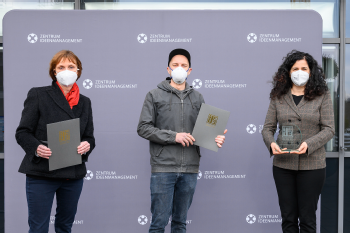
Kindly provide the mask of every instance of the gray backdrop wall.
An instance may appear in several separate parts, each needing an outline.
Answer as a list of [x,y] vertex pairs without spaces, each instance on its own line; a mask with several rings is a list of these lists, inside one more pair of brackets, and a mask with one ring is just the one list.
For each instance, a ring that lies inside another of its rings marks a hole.
[[[136,129],[140,112],[145,95],[167,76],[166,68],[169,51],[176,48],[185,48],[191,52],[193,71],[187,81],[202,93],[207,103],[231,112],[226,143],[218,153],[203,149],[198,183],[193,203],[188,215],[188,232],[243,232],[247,233],[264,232],[280,232],[281,219],[275,187],[272,175],[272,160],[262,140],[261,132],[269,102],[270,80],[287,53],[295,48],[310,53],[321,63],[322,19],[318,13],[305,10],[295,11],[74,11],[10,11],[4,18],[4,77],[5,123],[5,232],[24,232],[28,231],[25,189],[25,175],[17,172],[25,152],[15,142],[15,130],[19,123],[24,100],[30,87],[52,85],[48,72],[49,62],[55,53],[63,49],[72,50],[82,61],[83,71],[78,83],[81,92],[92,100],[95,129],[96,147],[87,164],[88,170],[73,231],[78,233],[99,232],[147,232],[151,220],[149,183],[150,173],[148,142],[137,135]],[[52,213],[50,229],[53,233],[55,204]]]

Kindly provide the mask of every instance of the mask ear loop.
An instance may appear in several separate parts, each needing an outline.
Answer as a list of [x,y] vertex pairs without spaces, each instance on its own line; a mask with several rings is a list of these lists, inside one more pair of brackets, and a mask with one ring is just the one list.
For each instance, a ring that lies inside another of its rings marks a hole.
[[[189,70],[190,68],[190,66],[186,72],[186,75]],[[187,80],[188,76],[189,75],[187,75],[185,80]]]
[[[172,71],[173,71],[170,67],[169,65],[168,68]],[[172,78],[171,73],[170,75],[171,80]]]

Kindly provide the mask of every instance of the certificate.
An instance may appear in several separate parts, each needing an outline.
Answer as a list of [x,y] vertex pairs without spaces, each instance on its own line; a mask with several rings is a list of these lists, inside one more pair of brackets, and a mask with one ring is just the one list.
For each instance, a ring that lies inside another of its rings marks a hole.
[[216,152],[218,151],[218,147],[214,139],[219,135],[223,135],[229,118],[230,112],[208,105],[203,103],[202,105],[196,121],[192,135],[195,140],[194,144]]
[[50,171],[71,166],[77,165],[82,163],[82,159],[81,155],[77,153],[77,148],[80,144],[80,119],[79,118],[75,119],[49,124],[47,124],[48,149],[49,147],[52,152],[51,156],[49,158],[49,169]]

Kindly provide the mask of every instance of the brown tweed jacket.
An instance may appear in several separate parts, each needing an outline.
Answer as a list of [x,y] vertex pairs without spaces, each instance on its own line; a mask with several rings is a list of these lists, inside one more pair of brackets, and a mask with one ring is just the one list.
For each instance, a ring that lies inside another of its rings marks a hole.
[[[284,124],[293,124],[299,127],[302,134],[302,142],[306,142],[308,146],[307,154],[290,154],[276,155],[274,156],[273,165],[281,168],[293,170],[311,170],[325,168],[326,164],[325,160],[326,154],[324,146],[333,136],[335,133],[333,107],[329,92],[327,92],[323,95],[318,97],[311,101],[307,101],[303,98],[297,106],[295,105],[290,89],[289,92],[280,99],[271,100],[262,132],[263,139],[269,151],[271,156],[273,156],[270,146],[273,141],[278,122],[280,131]],[[277,145],[281,140],[281,134],[279,134],[277,140]]]

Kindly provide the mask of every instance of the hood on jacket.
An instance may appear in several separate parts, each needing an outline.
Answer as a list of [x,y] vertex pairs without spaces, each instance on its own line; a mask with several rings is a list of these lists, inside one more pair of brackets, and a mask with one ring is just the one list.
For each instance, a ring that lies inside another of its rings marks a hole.
[[169,111],[171,111],[172,97],[174,92],[177,96],[179,96],[180,98],[181,92],[184,92],[184,95],[185,97],[188,96],[192,106],[193,109],[194,107],[189,94],[194,90],[186,81],[186,84],[185,89],[182,91],[180,91],[170,85],[171,80],[172,79],[168,77],[156,86],[158,87],[158,88],[171,93],[171,96],[169,102]]

